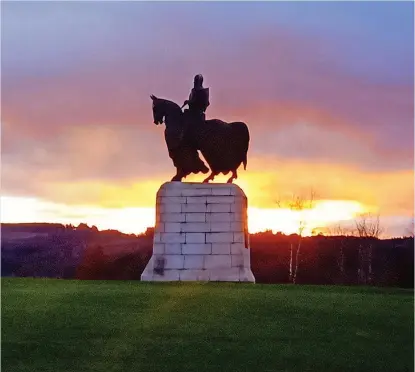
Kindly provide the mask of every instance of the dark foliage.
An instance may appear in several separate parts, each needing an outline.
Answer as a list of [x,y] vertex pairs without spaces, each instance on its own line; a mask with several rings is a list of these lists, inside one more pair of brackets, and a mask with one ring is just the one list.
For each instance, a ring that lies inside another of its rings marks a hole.
[[[138,280],[148,261],[151,256],[154,228],[150,228],[142,235],[124,234],[114,230],[101,231],[83,224],[77,227],[71,225],[49,224],[2,224],[2,255],[1,260],[2,276],[20,276],[88,279],[123,279]],[[302,238],[296,284],[328,284],[390,286],[413,288],[414,280],[414,238],[401,238],[384,240],[352,237],[320,235]],[[258,283],[289,283],[289,272],[290,249],[298,244],[299,236],[294,234],[289,236],[266,232],[250,235],[251,257],[251,267]]]

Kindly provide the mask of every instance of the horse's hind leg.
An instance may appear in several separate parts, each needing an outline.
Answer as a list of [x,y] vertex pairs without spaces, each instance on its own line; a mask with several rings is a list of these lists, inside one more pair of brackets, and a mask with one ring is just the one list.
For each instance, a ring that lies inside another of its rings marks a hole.
[[228,179],[227,183],[232,183],[233,180],[238,178],[237,175],[237,170],[232,170],[232,176]]
[[210,175],[204,180],[203,179],[203,183],[208,183],[209,181],[214,179],[214,177],[219,173],[215,172],[212,171]]

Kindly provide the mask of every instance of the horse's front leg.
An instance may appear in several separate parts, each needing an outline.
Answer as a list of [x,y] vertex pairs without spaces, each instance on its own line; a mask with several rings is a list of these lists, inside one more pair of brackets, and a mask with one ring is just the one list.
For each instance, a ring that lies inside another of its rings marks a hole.
[[178,168],[177,169],[176,175],[171,179],[171,182],[181,182],[184,176],[185,178],[187,175],[184,171]]

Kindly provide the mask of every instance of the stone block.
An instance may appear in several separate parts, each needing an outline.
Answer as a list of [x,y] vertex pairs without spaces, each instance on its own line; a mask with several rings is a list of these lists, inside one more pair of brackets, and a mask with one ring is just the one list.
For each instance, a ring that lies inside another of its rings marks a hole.
[[206,222],[206,213],[185,213],[185,221],[188,222]]
[[[207,183],[191,182],[187,182],[185,183],[186,187],[189,187],[197,189],[207,189],[211,190],[212,189],[212,185],[211,183]],[[218,184],[220,183],[214,185],[220,185],[225,186],[228,184]]]
[[190,243],[185,243],[187,244],[182,244],[182,254],[201,255],[207,255],[212,253],[212,251],[211,244],[207,244],[203,243],[204,244]]
[[211,222],[210,225],[210,232],[229,232],[233,231],[231,228],[231,223],[229,222]]
[[238,243],[243,243],[244,241],[244,233],[242,232],[234,232],[233,235],[233,242]]
[[204,265],[205,269],[219,269],[223,268],[223,269],[227,268],[231,268],[231,256],[227,255],[207,255],[206,257],[205,255]]
[[186,197],[186,203],[189,204],[206,204],[207,200],[207,197],[205,196],[188,196],[190,197]]
[[243,268],[244,266],[244,259],[242,254],[238,255],[232,255],[231,258],[232,267],[236,267]]
[[230,222],[230,231],[235,232],[240,232],[244,230],[244,225],[243,221],[233,221],[235,222]]
[[184,239],[183,243],[207,243],[205,233],[185,233],[185,241]]
[[212,189],[212,195],[215,196],[229,196],[233,195],[232,191],[232,187],[216,187]]
[[154,243],[153,246],[153,254],[164,254],[165,252],[165,244],[161,243]]
[[234,236],[234,234],[229,232],[221,232],[217,233],[206,233],[206,243],[228,243],[233,242]]
[[158,208],[158,213],[181,213],[181,211],[182,205],[178,203],[179,204],[161,204],[157,206]]
[[231,253],[231,244],[229,243],[212,243],[212,254],[221,255],[230,255]]
[[181,195],[188,197],[195,196],[208,196],[212,195],[212,189],[208,188],[185,188],[184,190],[183,188]]
[[163,221],[164,223],[169,222],[185,222],[185,214],[183,213],[161,213],[160,216],[160,221]]
[[187,269],[189,270],[182,270],[180,273],[180,280],[183,281],[209,281],[209,271],[207,270],[191,269]]
[[207,207],[207,212],[224,213],[230,213],[231,211],[231,204],[208,204]]
[[156,231],[160,233],[162,232],[165,232],[165,224],[163,222],[159,222],[158,224],[157,222]]
[[238,268],[229,268],[227,269],[219,269],[211,270],[209,274],[209,280],[212,281],[230,281],[239,282],[240,280],[240,269]]
[[153,274],[152,276],[152,280],[155,281],[179,281],[180,279],[180,271],[182,270],[174,269],[166,269],[168,270],[164,270],[163,275]]
[[207,211],[207,205],[205,204],[182,204],[181,207],[182,212],[187,213],[206,213]]
[[235,201],[235,197],[233,196],[208,196],[207,199],[207,203],[210,204],[219,204],[217,203],[224,204],[233,204]]
[[164,232],[169,233],[180,233],[181,231],[181,226],[180,222],[165,222],[164,225]]
[[231,245],[230,243],[231,250],[231,254],[234,255],[236,254],[237,255],[242,253],[246,248],[245,248],[243,243],[232,243]]
[[182,244],[180,243],[166,243],[164,249],[164,253],[170,255],[176,254],[180,255],[182,252]]
[[231,204],[230,206],[231,212],[236,213],[241,213],[239,214],[243,213],[244,207],[242,203],[237,203],[239,204],[234,203],[236,204]]
[[233,216],[231,213],[207,213],[206,216],[206,221],[209,222],[229,222],[234,221]]
[[186,238],[184,233],[160,233],[161,235],[161,242],[164,243],[184,243]]
[[182,204],[186,202],[186,198],[181,196],[163,196],[159,198],[157,200],[159,204]]
[[184,269],[198,269],[202,270],[204,266],[204,255],[184,255]]
[[163,233],[159,233],[157,231],[154,235],[153,241],[155,242],[153,243],[160,243],[162,242],[162,238],[161,238]]
[[164,255],[165,262],[165,266],[164,267],[165,271],[168,269],[183,269],[184,267],[184,256],[182,255]]
[[184,232],[203,232],[201,233],[209,232],[210,230],[210,226],[208,223],[204,222],[186,222],[181,224],[181,231]]
[[244,263],[242,267],[250,269],[251,267],[250,254],[250,250],[246,249],[243,249],[243,253],[242,254]]
[[243,282],[248,282],[255,283],[255,278],[250,268],[243,268],[238,270],[240,270],[240,281]]
[[238,222],[243,222],[247,219],[246,218],[242,213],[238,213],[234,212],[236,213],[232,213],[233,219],[233,221]]

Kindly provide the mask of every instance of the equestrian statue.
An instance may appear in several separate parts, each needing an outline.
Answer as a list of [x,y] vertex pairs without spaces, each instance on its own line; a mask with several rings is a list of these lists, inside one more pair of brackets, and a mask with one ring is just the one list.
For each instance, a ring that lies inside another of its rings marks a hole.
[[[227,123],[218,119],[206,120],[205,115],[206,110],[209,105],[209,88],[203,88],[203,76],[199,74],[194,77],[194,85],[188,99],[184,103],[182,107],[169,100],[158,98],[153,95],[150,96],[153,102],[153,111],[154,125],[165,123],[165,138],[169,154],[177,171],[171,181],[180,181],[191,173],[208,173],[209,169],[199,156],[199,150],[210,167],[211,173],[203,182],[208,182],[221,173],[226,174],[233,172],[227,182],[230,183],[237,178],[237,169],[242,163],[246,171],[248,149],[250,137],[247,125],[242,122],[235,122]],[[181,109],[188,104],[189,109]]]

